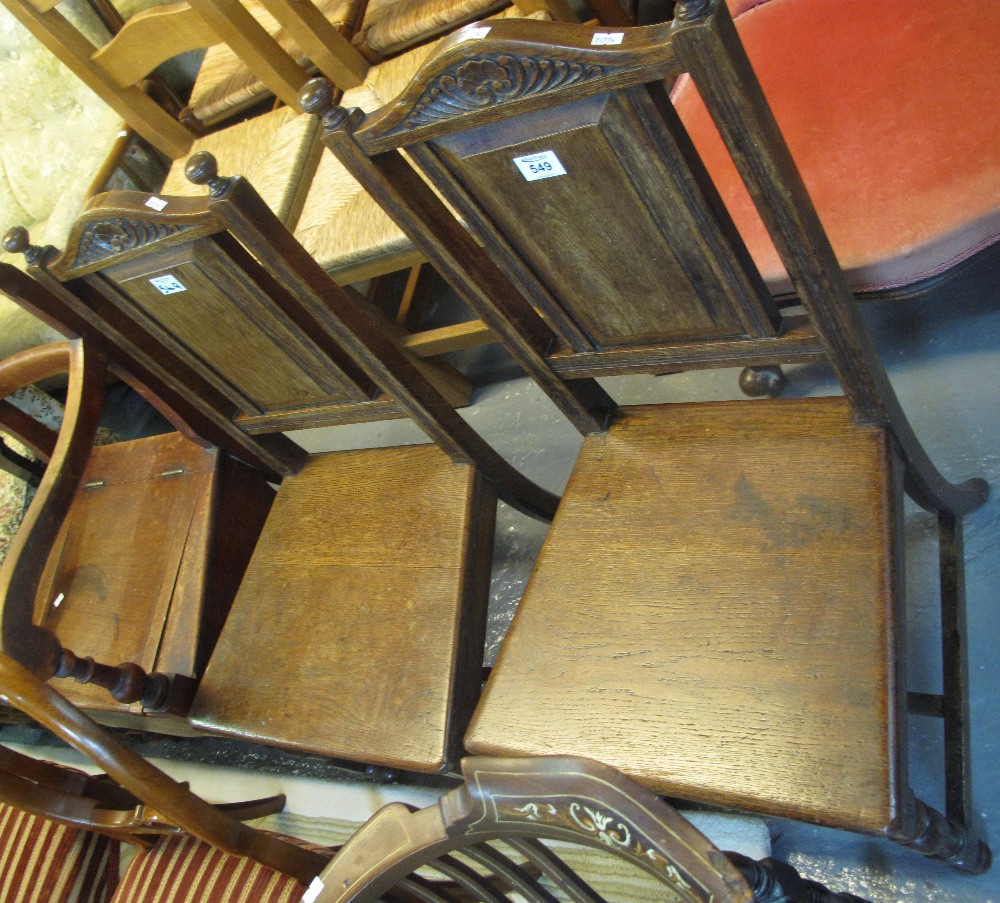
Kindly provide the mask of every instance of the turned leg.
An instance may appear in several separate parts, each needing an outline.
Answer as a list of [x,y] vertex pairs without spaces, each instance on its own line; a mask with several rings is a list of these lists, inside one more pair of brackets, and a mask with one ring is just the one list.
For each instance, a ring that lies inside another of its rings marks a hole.
[[982,874],[990,868],[992,857],[989,847],[966,825],[947,817],[914,797],[913,819],[909,829],[894,837],[901,845],[967,874]]
[[788,864],[772,859],[756,861],[738,854],[726,853],[728,857],[739,870],[751,888],[755,903],[869,903],[864,899],[848,893],[836,893],[819,883],[802,878],[796,869]]

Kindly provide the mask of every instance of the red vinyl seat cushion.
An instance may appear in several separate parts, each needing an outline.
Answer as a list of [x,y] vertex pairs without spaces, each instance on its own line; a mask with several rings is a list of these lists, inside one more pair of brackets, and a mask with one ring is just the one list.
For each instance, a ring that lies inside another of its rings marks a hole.
[[[834,248],[855,291],[874,291],[912,284],[940,273],[996,241],[1000,233],[1000,107],[996,94],[1000,73],[1000,2],[956,0],[944,6],[937,0],[729,0],[740,36]],[[778,295],[792,291],[787,275],[690,79],[684,77],[673,90],[677,108],[768,285]]]

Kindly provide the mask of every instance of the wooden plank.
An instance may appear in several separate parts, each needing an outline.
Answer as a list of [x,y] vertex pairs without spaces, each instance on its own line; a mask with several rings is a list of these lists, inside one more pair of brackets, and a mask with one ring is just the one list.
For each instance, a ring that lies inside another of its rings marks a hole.
[[[436,772],[446,762],[450,739],[448,713],[453,696],[469,691],[455,685],[455,664],[461,638],[463,618],[484,608],[489,584],[469,573],[490,556],[482,521],[493,521],[492,506],[475,504],[475,470],[452,462],[434,446],[406,446],[312,456],[298,475],[284,482],[191,710],[193,723],[204,729],[386,766]],[[247,671],[261,661],[281,680],[247,682]],[[478,641],[477,681],[482,667],[482,637]]]
[[898,581],[891,516],[902,487],[891,480],[887,434],[876,428],[856,426],[844,398],[660,406],[625,410],[606,435],[587,439],[466,741],[470,751],[484,755],[541,754],[550,749],[601,759],[667,795],[878,833],[894,821],[900,801],[895,624]]

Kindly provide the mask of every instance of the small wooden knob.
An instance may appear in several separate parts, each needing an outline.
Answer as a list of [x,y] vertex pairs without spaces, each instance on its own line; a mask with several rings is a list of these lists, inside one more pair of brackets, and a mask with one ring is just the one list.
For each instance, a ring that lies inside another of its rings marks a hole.
[[5,233],[2,243],[5,250],[13,254],[24,253],[30,246],[30,239],[28,231],[24,226],[14,226]]
[[190,182],[197,185],[209,185],[218,179],[218,167],[216,158],[210,152],[200,151],[191,156],[185,167],[185,175]]
[[306,114],[323,115],[333,107],[334,88],[330,81],[324,78],[313,78],[305,84],[300,93],[299,98],[300,107]]

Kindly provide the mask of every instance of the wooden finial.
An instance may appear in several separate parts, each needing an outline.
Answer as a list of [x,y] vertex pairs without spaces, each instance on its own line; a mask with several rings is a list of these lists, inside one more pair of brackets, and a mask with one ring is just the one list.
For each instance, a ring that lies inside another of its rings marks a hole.
[[689,23],[699,20],[704,17],[710,4],[710,0],[680,0],[675,10],[675,20],[685,23]]
[[225,194],[231,185],[232,179],[219,176],[217,160],[212,154],[206,151],[200,151],[190,157],[185,167],[185,175],[190,182],[196,185],[207,185],[211,195],[214,199]]
[[17,254],[23,254],[29,265],[34,265],[38,260],[42,252],[43,248],[31,244],[28,230],[22,226],[15,226],[8,230],[2,241],[3,248],[10,253]]
[[335,88],[326,78],[315,78],[306,83],[301,92],[299,98],[300,106],[305,113],[319,116],[326,131],[335,130],[345,123],[354,111],[350,111],[343,107],[334,104]]

